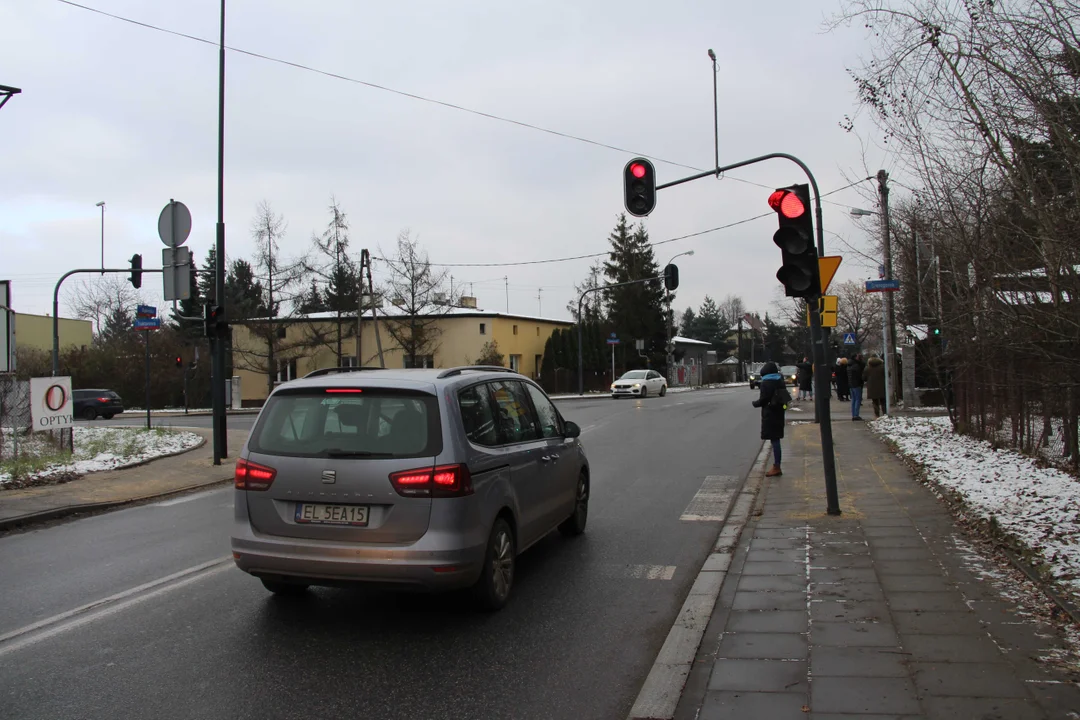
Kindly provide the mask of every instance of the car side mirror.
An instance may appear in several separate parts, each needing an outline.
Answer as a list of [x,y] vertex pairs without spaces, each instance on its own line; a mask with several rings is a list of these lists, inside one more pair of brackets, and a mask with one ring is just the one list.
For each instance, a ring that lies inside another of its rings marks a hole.
[[563,435],[566,438],[578,438],[581,434],[581,428],[575,423],[571,421],[565,421]]

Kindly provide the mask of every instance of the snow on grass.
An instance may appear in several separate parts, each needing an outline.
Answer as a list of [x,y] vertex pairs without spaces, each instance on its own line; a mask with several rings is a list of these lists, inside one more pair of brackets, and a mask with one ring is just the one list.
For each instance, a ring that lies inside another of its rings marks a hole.
[[870,423],[871,429],[892,441],[903,455],[923,468],[929,480],[955,496],[976,517],[991,524],[1022,548],[1028,560],[1064,585],[1075,596],[1080,596],[1080,481],[1063,471],[1042,467],[1033,459],[1010,450],[994,448],[990,443],[954,433],[948,417],[885,417]]
[[[0,488],[21,487],[69,480],[88,473],[115,469],[193,448],[202,442],[202,438],[195,433],[162,429],[148,429],[75,426],[74,431],[74,453],[61,450],[52,443],[48,435],[43,433],[33,434],[20,440],[20,458],[0,463]],[[11,458],[9,448],[5,447],[4,458]]]

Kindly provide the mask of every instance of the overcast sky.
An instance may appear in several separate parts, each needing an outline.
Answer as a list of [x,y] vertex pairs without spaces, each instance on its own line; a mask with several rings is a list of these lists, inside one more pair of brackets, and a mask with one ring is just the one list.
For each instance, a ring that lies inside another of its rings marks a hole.
[[[868,47],[863,27],[825,33],[821,22],[839,9],[836,0],[733,1],[545,0],[374,3],[351,0],[229,0],[227,42],[232,47],[563,132],[653,157],[662,183],[694,172],[665,160],[705,169],[713,163],[712,73],[707,48],[718,54],[720,164],[779,150],[800,156],[814,170],[823,194],[891,164],[887,152],[839,128],[840,120],[856,111],[854,86],[845,71]],[[632,155],[502,122],[231,51],[227,56],[225,214],[229,258],[251,254],[250,223],[258,201],[267,199],[289,222],[283,252],[299,254],[325,225],[331,194],[348,214],[353,250],[391,251],[398,231],[411,228],[435,263],[510,263],[602,252],[623,204],[621,170]],[[16,311],[50,313],[52,287],[63,271],[100,264],[101,221],[97,201],[105,201],[105,265],[124,268],[133,253],[142,253],[147,267],[161,266],[156,216],[171,197],[188,204],[195,221],[188,244],[201,262],[213,241],[216,216],[217,51],[214,46],[127,23],[53,0],[0,2],[0,84],[23,88],[0,112],[0,279],[12,279]],[[770,240],[777,223],[772,217],[657,247],[658,263],[692,248],[693,258],[682,258],[677,310],[734,292],[763,314],[774,298],[780,253]],[[655,242],[764,214],[770,188],[804,181],[795,165],[775,161],[663,191],[646,226]],[[505,312],[507,276],[510,312],[561,317],[590,260],[528,266],[452,268],[455,285],[470,282],[482,308]],[[216,42],[217,0],[84,0],[87,6]],[[874,208],[871,182],[825,198],[826,248],[846,256],[839,278],[876,277],[876,268],[843,250],[835,234],[863,249],[876,218],[852,219],[849,206]],[[147,301],[160,301],[160,280],[148,275],[143,288]]]

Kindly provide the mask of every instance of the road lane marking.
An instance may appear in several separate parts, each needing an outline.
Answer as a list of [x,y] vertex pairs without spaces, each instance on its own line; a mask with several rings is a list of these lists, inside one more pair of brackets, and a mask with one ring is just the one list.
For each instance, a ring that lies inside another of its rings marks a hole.
[[89,623],[112,615],[130,607],[180,588],[232,567],[232,556],[227,556],[197,565],[42,620],[4,634],[0,636],[0,657]]
[[727,514],[738,483],[735,477],[723,475],[711,475],[706,477],[702,485],[680,517],[680,521],[697,521],[718,522],[723,521]]
[[678,566],[668,565],[627,564],[629,565],[610,565],[605,574],[623,579],[668,580],[672,579]]
[[213,490],[181,496],[171,499],[151,504],[151,507],[168,507],[196,500],[202,499],[216,493],[222,492],[221,488]]

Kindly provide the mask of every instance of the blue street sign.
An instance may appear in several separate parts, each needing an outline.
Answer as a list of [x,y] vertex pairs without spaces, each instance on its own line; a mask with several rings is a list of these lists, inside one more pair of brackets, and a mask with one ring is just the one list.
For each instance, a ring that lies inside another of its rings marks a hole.
[[159,318],[152,318],[140,317],[135,319],[133,327],[136,330],[144,330],[159,329],[161,325],[161,322]]
[[856,345],[856,334],[852,332],[847,332],[843,334],[843,345]]
[[866,281],[865,286],[866,292],[873,292],[896,291],[900,289],[900,281],[895,279],[893,280],[888,280]]
[[157,307],[146,305],[138,305],[136,315],[140,318],[155,318],[157,315]]
[[605,342],[610,345],[615,345],[620,344],[620,340],[619,339],[612,337],[614,338],[610,338]]

